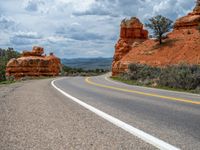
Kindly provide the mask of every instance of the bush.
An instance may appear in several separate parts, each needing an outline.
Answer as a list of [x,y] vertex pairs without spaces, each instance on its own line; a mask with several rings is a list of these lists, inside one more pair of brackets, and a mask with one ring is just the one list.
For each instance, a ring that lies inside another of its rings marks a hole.
[[159,78],[159,85],[164,86],[166,86],[172,88],[178,88],[186,90],[190,90],[195,89],[199,86],[200,86],[200,66],[198,65],[187,65],[183,64],[181,65],[173,66],[169,66],[166,68],[162,69],[161,74]]
[[128,68],[129,72],[121,74],[120,77],[121,78],[125,80],[130,80],[135,81],[136,84],[144,85],[157,86],[174,88],[188,90],[194,91],[200,93],[200,65],[192,65],[184,64],[168,66],[164,68],[154,67],[146,65],[140,64],[130,64]]
[[62,75],[67,76],[91,76],[100,75],[108,72],[108,70],[100,69],[96,68],[98,69],[90,70],[85,70],[81,68],[73,68],[63,65],[62,68]]
[[147,79],[154,79],[158,77],[160,73],[160,68],[156,67],[152,67],[147,65],[141,64],[130,64],[129,66],[129,70],[128,74],[129,74],[131,80],[141,80],[143,81]]

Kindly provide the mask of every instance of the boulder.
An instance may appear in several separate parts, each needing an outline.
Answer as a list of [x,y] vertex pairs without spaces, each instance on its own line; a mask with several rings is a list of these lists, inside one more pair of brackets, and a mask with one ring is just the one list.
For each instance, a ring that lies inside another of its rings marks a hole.
[[25,51],[22,53],[22,57],[21,57],[17,59],[14,58],[10,60],[7,64],[6,71],[6,76],[9,77],[11,76],[15,78],[15,79],[19,79],[26,76],[34,77],[37,76],[56,76],[59,74],[60,70],[61,62],[60,64],[60,59],[53,55],[51,52],[49,56],[43,56],[44,50],[42,47],[33,47],[33,50],[31,51]]

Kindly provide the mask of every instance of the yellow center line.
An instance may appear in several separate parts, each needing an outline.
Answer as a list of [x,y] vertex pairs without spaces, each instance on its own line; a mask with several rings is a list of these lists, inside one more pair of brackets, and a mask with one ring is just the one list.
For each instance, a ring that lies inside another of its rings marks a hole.
[[195,101],[187,99],[178,98],[166,96],[155,94],[147,93],[133,90],[121,88],[112,86],[105,85],[96,83],[91,81],[90,78],[91,77],[87,77],[85,80],[87,83],[93,85],[104,88],[111,89],[119,91],[121,91],[125,92],[138,94],[148,96],[154,97],[161,98],[173,101],[178,101],[188,103],[199,105],[200,105],[200,101]]

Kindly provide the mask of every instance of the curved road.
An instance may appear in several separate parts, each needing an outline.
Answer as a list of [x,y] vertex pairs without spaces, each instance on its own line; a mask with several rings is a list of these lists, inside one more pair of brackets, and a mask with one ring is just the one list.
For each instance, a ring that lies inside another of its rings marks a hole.
[[147,150],[153,150],[158,148],[169,149],[200,150],[200,95],[169,91],[128,85],[113,81],[105,75],[87,78],[83,77],[67,77],[63,78],[35,80],[25,81],[8,85],[0,86],[0,150],[18,150],[27,149],[36,150],[51,149],[55,150],[68,149],[76,150],[83,149],[100,149]]
[[178,92],[141,87],[128,85],[111,80],[106,76],[105,75],[101,76],[88,78],[79,77],[71,78],[65,78],[55,81],[55,86],[74,97],[122,121],[153,136],[166,142],[176,147],[183,149],[200,149],[200,95]]

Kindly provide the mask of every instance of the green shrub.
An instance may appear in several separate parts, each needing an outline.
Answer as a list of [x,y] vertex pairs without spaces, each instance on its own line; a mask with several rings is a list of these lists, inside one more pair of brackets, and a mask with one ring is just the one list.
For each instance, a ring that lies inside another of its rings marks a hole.
[[128,68],[129,71],[120,75],[120,78],[124,80],[130,80],[137,84],[142,85],[156,86],[173,88],[193,91],[197,93],[200,93],[200,65],[192,65],[184,64],[168,66],[164,68],[154,67],[146,65],[140,64],[130,64]]
[[99,68],[92,70],[85,70],[81,68],[73,68],[63,65],[62,68],[62,75],[67,76],[91,76],[100,75],[108,72],[110,70],[98,69]]
[[164,86],[166,86],[172,88],[178,88],[188,90],[196,89],[199,85],[200,87],[200,66],[198,65],[187,65],[183,64],[181,65],[173,66],[169,66],[163,69],[162,70],[159,79],[159,85]]
[[160,73],[160,71],[161,69],[157,67],[154,67],[142,64],[130,64],[129,66],[129,70],[128,74],[129,74],[131,80],[141,80],[143,81],[149,79],[154,79],[158,77]]

